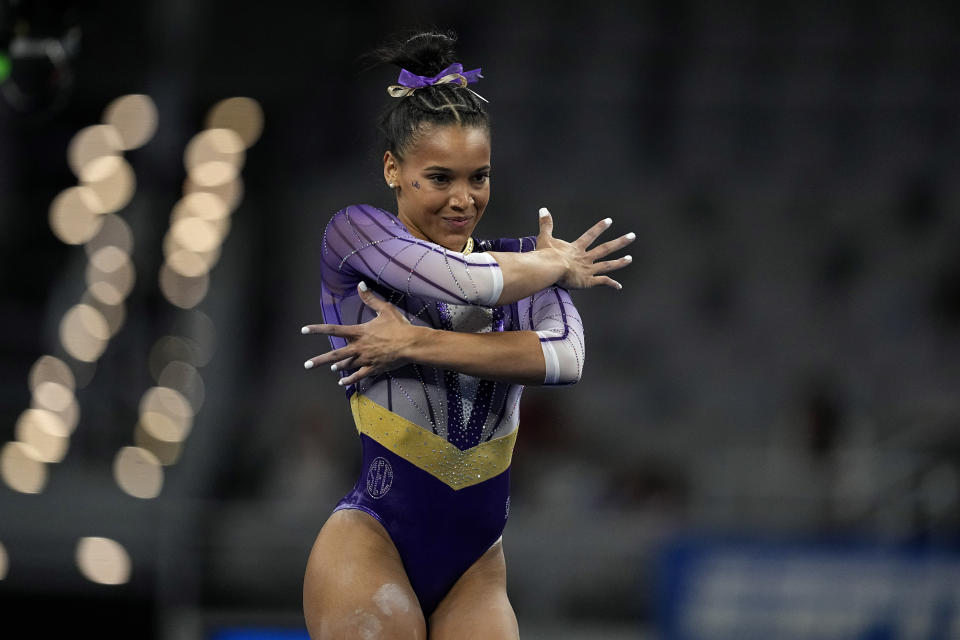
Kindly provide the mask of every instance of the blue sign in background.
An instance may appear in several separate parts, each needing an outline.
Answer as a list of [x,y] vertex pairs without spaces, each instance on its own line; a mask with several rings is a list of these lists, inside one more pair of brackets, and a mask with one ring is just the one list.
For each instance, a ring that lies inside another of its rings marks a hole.
[[885,547],[862,544],[812,543],[775,543],[686,538],[667,544],[662,555],[658,584],[658,625],[662,640],[769,640],[942,640],[960,638],[960,553],[944,549]]

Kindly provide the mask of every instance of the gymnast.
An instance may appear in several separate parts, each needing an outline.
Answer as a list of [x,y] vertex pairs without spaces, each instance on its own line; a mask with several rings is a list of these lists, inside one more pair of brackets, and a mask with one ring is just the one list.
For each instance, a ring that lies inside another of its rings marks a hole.
[[541,208],[537,237],[477,241],[472,234],[490,200],[490,126],[483,99],[471,88],[481,76],[480,69],[466,71],[455,61],[453,33],[423,32],[378,48],[376,58],[402,67],[397,84],[388,87],[391,102],[378,123],[385,140],[383,177],[396,196],[397,215],[366,205],[352,205],[334,214],[323,235],[321,258],[323,324],[307,325],[302,333],[328,335],[333,350],[305,362],[306,369],[325,365],[340,375],[362,443],[362,471],[354,489],[339,502],[317,536],[306,567],[302,600],[310,638],[518,638],[518,622],[507,596],[502,534],[509,512],[509,470],[518,424],[518,407],[523,385],[568,385],[580,379],[585,355],[582,323],[566,289],[622,286],[605,274],[630,264],[630,256],[601,260],[634,240],[632,233],[589,248],[613,221],[602,219],[572,243],[552,237],[553,217]]

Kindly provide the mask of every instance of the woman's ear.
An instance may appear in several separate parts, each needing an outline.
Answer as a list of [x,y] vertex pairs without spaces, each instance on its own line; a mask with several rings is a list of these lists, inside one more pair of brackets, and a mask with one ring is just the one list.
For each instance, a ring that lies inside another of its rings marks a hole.
[[399,186],[399,163],[396,157],[388,149],[384,155],[383,159],[384,169],[384,177],[387,184],[392,189]]

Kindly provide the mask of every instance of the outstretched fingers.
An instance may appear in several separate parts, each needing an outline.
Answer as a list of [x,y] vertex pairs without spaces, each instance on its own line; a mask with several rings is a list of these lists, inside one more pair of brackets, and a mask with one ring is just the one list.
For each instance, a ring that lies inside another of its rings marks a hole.
[[304,325],[301,329],[301,334],[306,335],[315,334],[341,337],[349,339],[356,337],[358,333],[355,325],[319,324]]
[[[345,347],[311,358],[304,362],[304,368],[309,369],[323,365],[335,364],[332,370],[336,371],[346,367],[353,359],[349,344]],[[349,341],[359,336],[360,331],[355,325],[313,324],[301,327],[301,334],[306,335],[315,334],[341,337]]]
[[586,252],[587,257],[593,260],[598,260],[610,254],[631,244],[636,238],[636,234],[631,232],[599,245]]
[[356,356],[351,356],[333,364],[330,367],[331,371],[335,372],[350,369],[356,360]]
[[331,371],[337,371],[346,368],[351,364],[355,357],[349,346],[330,351],[324,354],[311,358],[304,362],[304,368],[309,369],[322,366],[331,365]]
[[623,288],[621,284],[617,281],[607,276],[593,276],[593,286],[606,286],[617,290],[621,290]]
[[551,214],[547,208],[544,207],[539,209],[538,213],[539,217],[539,228],[541,234],[545,234],[552,237],[553,231],[553,220]]
[[365,366],[360,368],[356,371],[349,375],[341,378],[337,383],[341,386],[347,386],[375,373],[375,368],[371,366]]
[[551,246],[553,241],[553,221],[552,216],[546,208],[540,208],[538,212],[539,218],[539,232],[537,238],[537,247],[542,248]]
[[607,229],[611,226],[613,222],[611,218],[605,218],[592,226],[576,240],[572,244],[584,251]]
[[627,255],[620,258],[611,260],[594,263],[594,274],[601,274],[620,269],[632,264],[632,255]]

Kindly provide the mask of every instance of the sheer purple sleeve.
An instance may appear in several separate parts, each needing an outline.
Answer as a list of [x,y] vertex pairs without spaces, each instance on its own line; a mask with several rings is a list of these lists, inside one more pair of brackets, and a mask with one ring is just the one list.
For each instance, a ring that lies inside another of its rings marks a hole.
[[465,255],[414,237],[394,215],[370,205],[355,205],[339,211],[327,226],[323,240],[322,253],[324,281],[334,295],[344,295],[363,280],[382,285],[401,293],[456,304],[491,306],[499,299],[503,286],[502,271],[492,256],[482,252]]
[[[585,359],[585,346],[582,320],[568,292],[561,287],[553,286],[519,301],[516,307],[520,330],[534,330],[539,336],[546,367],[544,385],[566,385],[576,383],[581,377]],[[524,252],[536,249],[536,236],[514,239],[503,239],[480,242],[483,250]]]
[[576,383],[581,378],[585,357],[585,345],[581,318],[566,289],[554,286],[537,293],[517,304],[520,317],[521,329],[534,331],[538,334],[543,352],[546,368],[544,385],[564,385]]

